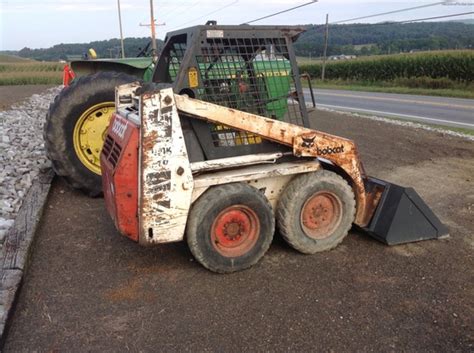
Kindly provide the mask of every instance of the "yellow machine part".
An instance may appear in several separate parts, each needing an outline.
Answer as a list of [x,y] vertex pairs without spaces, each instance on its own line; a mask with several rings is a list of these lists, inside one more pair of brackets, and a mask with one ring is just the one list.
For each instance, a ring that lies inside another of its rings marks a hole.
[[77,156],[83,165],[96,174],[101,175],[100,162],[100,154],[105,138],[107,129],[114,110],[114,102],[103,102],[90,107],[80,116],[75,125],[73,133],[73,142],[75,151]]
[[97,59],[97,55],[96,51],[92,48],[91,47],[88,51],[89,57],[92,59]]

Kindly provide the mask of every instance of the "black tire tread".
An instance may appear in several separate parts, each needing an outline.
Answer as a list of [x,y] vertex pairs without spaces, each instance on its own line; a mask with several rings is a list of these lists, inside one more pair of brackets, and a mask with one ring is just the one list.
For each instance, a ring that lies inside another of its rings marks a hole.
[[347,234],[351,228],[353,220],[355,216],[355,202],[353,190],[346,181],[340,176],[332,172],[325,170],[305,174],[295,177],[287,186],[280,197],[276,213],[277,225],[280,233],[287,243],[295,249],[304,254],[313,254],[319,252],[331,250],[339,245],[344,240],[345,236],[334,238],[322,245],[314,241],[314,246],[310,247],[306,244],[301,243],[299,238],[295,233],[293,228],[295,224],[300,222],[299,219],[294,219],[290,210],[291,200],[300,192],[304,190],[310,180],[316,178],[320,181],[333,183],[345,193],[352,196],[349,198],[351,213],[342,215],[345,218],[350,217],[351,221],[341,232]]
[[215,266],[200,250],[198,244],[198,240],[199,234],[195,234],[199,224],[210,210],[213,202],[217,199],[225,199],[230,195],[251,191],[254,197],[260,199],[267,210],[272,215],[270,227],[272,236],[263,243],[262,250],[262,255],[247,263],[245,267],[238,269],[243,270],[256,264],[267,251],[271,245],[275,228],[275,219],[272,207],[265,195],[256,189],[245,183],[230,183],[211,188],[204,193],[199,199],[195,201],[188,217],[186,232],[186,237],[189,248],[196,260],[202,264],[206,268],[214,272],[221,273],[230,273],[235,271],[233,270],[229,271]]
[[101,72],[91,75],[83,76],[76,80],[69,86],[63,89],[55,98],[49,107],[44,126],[43,133],[46,151],[52,163],[53,168],[56,174],[64,178],[68,184],[74,188],[82,191],[90,196],[95,197],[101,195],[101,186],[97,184],[97,180],[84,180],[84,177],[78,172],[80,167],[76,165],[67,158],[67,145],[66,140],[73,136],[66,136],[64,129],[64,125],[68,115],[68,111],[80,101],[84,101],[84,98],[94,94],[97,90],[110,89],[110,87],[128,82],[138,81],[138,78],[121,72]]

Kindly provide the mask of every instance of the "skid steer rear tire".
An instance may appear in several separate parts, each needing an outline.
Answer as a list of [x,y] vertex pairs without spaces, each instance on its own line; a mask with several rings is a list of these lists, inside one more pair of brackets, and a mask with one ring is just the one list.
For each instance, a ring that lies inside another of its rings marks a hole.
[[302,253],[311,254],[332,249],[342,242],[350,229],[355,216],[355,202],[353,190],[342,177],[330,171],[322,170],[317,172],[305,174],[298,176],[288,183],[279,200],[276,214],[278,229],[285,240],[294,248]]
[[212,271],[220,273],[229,273],[249,268],[258,262],[270,247],[273,238],[275,227],[275,222],[272,208],[264,194],[258,190],[245,183],[233,183],[212,187],[208,190],[193,204],[189,217],[186,231],[187,243],[193,255],[203,266]]
[[[90,196],[95,197],[100,195],[102,191],[101,178],[96,159],[95,164],[87,166],[84,158],[79,156],[74,143],[74,131],[81,118],[86,116],[89,109],[97,107],[98,111],[97,116],[101,116],[100,107],[111,109],[107,115],[107,127],[113,109],[115,97],[115,86],[139,80],[135,76],[114,72],[101,72],[96,74],[81,77],[73,82],[70,86],[63,89],[50,106],[44,127],[44,137],[46,150],[56,173],[61,176],[73,187],[81,190]],[[97,133],[104,137],[106,128],[102,128]],[[94,152],[97,157],[102,145],[99,150]]]

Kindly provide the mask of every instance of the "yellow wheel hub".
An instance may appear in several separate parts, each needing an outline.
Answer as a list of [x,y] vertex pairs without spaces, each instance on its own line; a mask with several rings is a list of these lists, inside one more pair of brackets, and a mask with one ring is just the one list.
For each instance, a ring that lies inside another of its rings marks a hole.
[[91,171],[99,175],[101,174],[100,163],[100,153],[104,142],[107,129],[114,110],[114,102],[103,102],[90,107],[80,116],[75,125],[73,135],[73,143],[76,154],[81,162]]

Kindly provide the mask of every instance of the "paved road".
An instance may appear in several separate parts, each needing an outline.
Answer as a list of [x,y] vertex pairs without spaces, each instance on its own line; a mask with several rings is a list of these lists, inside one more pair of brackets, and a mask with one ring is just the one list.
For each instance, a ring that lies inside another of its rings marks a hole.
[[[432,124],[474,129],[474,100],[470,99],[466,99],[409,95],[380,93],[337,90],[330,90],[316,89],[315,92],[317,106],[338,110],[364,113],[382,116],[393,117]],[[310,102],[309,90],[305,89],[306,102]]]

